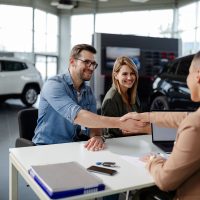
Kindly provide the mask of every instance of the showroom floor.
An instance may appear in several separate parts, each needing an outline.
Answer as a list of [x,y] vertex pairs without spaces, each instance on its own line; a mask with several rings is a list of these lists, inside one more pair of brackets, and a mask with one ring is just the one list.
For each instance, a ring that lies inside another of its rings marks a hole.
[[[4,103],[0,105],[0,200],[8,200],[9,198],[9,191],[8,187],[9,183],[9,148],[13,148],[15,144],[15,141],[19,134],[18,129],[17,116],[17,112],[20,110],[25,108],[23,104],[18,100],[9,100]],[[19,200],[38,200],[37,196],[34,194],[32,190],[28,187],[27,186],[23,179],[19,176]],[[34,107],[36,107],[37,103]]]

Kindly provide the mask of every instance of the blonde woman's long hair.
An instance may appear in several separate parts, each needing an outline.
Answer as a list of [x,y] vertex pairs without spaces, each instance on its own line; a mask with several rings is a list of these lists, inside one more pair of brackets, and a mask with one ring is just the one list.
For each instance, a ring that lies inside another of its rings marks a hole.
[[[122,57],[118,57],[115,62],[113,67],[112,76],[113,85],[118,91],[122,97],[123,101],[129,106],[131,105],[131,106],[135,104],[136,102],[137,95],[138,77],[138,72],[137,67],[131,59],[127,57],[123,56]],[[118,81],[115,77],[118,72],[119,72],[123,65],[127,65],[135,74],[136,78],[134,83],[132,87],[127,91],[130,96],[129,95],[130,100],[129,101],[121,91],[120,86]]]

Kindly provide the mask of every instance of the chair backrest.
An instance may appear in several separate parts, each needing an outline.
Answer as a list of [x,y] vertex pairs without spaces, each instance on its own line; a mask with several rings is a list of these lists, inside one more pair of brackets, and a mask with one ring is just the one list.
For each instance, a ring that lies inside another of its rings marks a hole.
[[19,130],[19,134],[20,138],[24,138],[31,141],[34,135],[34,131],[37,124],[38,113],[38,109],[34,108],[28,108],[26,109],[20,110],[18,113],[18,118]]

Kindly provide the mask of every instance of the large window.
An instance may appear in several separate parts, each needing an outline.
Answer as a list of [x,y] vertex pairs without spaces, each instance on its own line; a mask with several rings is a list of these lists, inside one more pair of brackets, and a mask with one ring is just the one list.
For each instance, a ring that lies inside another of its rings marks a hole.
[[[130,34],[143,36],[162,37],[169,37],[169,38],[173,36],[172,32],[175,30],[176,37],[181,39],[182,43],[182,50],[181,54],[185,55],[197,52],[200,48],[200,1],[189,4],[178,9],[176,9],[173,16],[173,10],[161,10],[141,11],[100,14],[96,14],[96,23],[95,32],[107,33],[120,34]],[[93,21],[94,17],[91,13],[91,15],[81,15],[72,17],[72,33],[71,31],[72,39],[72,45],[82,42],[92,43],[92,35],[94,31],[94,23]],[[173,18],[177,15],[179,19],[175,23],[175,27],[172,27],[173,23]],[[86,27],[85,25],[86,20],[88,25]]]
[[[19,52],[25,55],[25,52],[34,54],[36,53],[45,54],[42,56],[36,55],[36,66],[41,73],[44,80],[56,74],[57,72],[57,65],[58,43],[58,16],[36,9],[35,9],[33,13],[33,8],[27,7],[14,6],[0,5],[0,51],[9,52],[15,52]],[[33,20],[33,16],[34,14],[34,22]],[[54,54],[56,56],[50,56]]]
[[185,55],[189,54],[194,53],[197,51],[196,46],[196,42],[197,42],[195,38],[197,21],[196,18],[197,13],[196,12],[196,8],[197,4],[196,3],[192,3],[188,5],[180,8],[179,9],[178,28],[179,38],[183,39],[182,40],[182,54]]
[[[124,30],[124,29],[126,22],[123,23],[122,17],[122,13],[106,13],[102,14],[97,14],[96,17],[96,24],[95,31],[101,33],[106,33],[121,34]],[[124,24],[123,26],[122,28],[122,24]]]
[[57,74],[57,57],[52,56],[36,55],[36,58],[35,65],[38,70],[41,74],[44,81],[53,76]]
[[[14,6],[6,5],[0,5],[0,51],[15,52],[27,52],[31,53],[38,52],[48,54],[58,54],[58,16],[36,9],[33,13],[33,8],[27,7]],[[33,24],[33,15],[34,13],[34,27]],[[32,41],[34,37],[34,42]]]
[[89,14],[90,15],[75,15],[71,17],[71,45],[74,46],[75,44],[82,43],[86,43],[91,44],[92,42],[92,35],[94,31],[93,29],[94,25],[94,19],[93,15]]
[[36,9],[35,12],[34,20],[35,34],[34,48],[35,52],[50,53],[57,53],[58,51],[58,18],[56,15],[50,14],[40,10]]
[[10,6],[4,5],[0,5],[0,51],[8,51],[27,52],[31,52],[32,50],[32,28],[33,24],[32,21],[32,17],[33,13],[32,8],[28,7]]
[[[129,34],[145,36],[164,37],[171,37],[173,18],[173,10],[159,10],[157,11],[147,11],[127,12],[103,14],[97,14],[96,17],[95,28],[95,32],[105,33],[120,34]],[[79,43],[83,43],[85,42],[91,44],[92,42],[92,35],[94,32],[94,15],[90,14],[91,15],[76,15],[72,16],[71,21],[72,26],[71,29],[71,45]],[[86,24],[87,21],[87,26]]]
[[156,11],[147,11],[125,12],[120,13],[104,14],[97,14],[95,31],[103,33],[130,34],[144,36],[165,37],[171,37],[171,31],[173,20],[173,14],[172,10],[160,10]]

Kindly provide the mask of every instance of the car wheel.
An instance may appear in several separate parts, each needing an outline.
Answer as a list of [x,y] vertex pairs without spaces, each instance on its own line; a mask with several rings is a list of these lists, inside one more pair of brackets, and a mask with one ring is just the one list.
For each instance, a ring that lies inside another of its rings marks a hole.
[[168,105],[167,98],[164,96],[160,96],[156,97],[153,101],[151,105],[150,110],[169,110],[169,103]]
[[37,92],[36,88],[32,86],[28,86],[30,87],[25,88],[24,93],[23,91],[22,97],[21,99],[23,103],[27,106],[32,106],[37,100],[38,93]]

